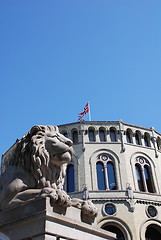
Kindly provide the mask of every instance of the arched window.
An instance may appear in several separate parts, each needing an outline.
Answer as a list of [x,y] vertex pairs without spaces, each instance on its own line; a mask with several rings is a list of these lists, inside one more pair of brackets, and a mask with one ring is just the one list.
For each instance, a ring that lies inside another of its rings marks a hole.
[[144,172],[147,188],[148,192],[152,192],[150,193],[154,192],[153,187],[153,185],[151,175],[152,175],[151,170],[148,165],[145,165],[144,168]]
[[145,234],[145,239],[150,240],[148,239],[157,240],[161,239],[161,228],[158,226],[154,224],[150,224],[147,228]]
[[72,133],[72,140],[74,144],[77,144],[78,142],[78,131],[76,130],[75,129]]
[[112,162],[107,162],[107,171],[108,179],[109,189],[111,190],[115,190],[116,188],[116,182],[115,177],[114,166]]
[[127,143],[132,143],[132,134],[131,130],[127,129],[126,132],[126,137]]
[[155,191],[154,185],[153,181],[151,168],[149,163],[148,160],[143,157],[137,157],[135,166],[136,174],[138,185],[139,190],[145,192],[149,192],[154,193]]
[[96,168],[97,172],[97,177],[98,189],[101,190],[116,190],[117,187],[116,182],[115,171],[114,164],[114,160],[110,155],[106,154],[100,154],[97,158]]
[[67,167],[66,175],[67,183],[67,192],[74,192],[75,190],[75,186],[74,188],[75,183],[74,176],[74,165],[73,164],[69,164]]
[[88,133],[89,139],[90,142],[94,142],[95,140],[95,133],[93,129],[89,129]]
[[137,145],[141,145],[141,135],[139,131],[136,131],[135,136],[135,140]]
[[144,136],[144,142],[145,146],[150,147],[150,135],[147,133],[145,133]]
[[110,224],[106,225],[105,225],[101,227],[101,228],[105,230],[116,234],[116,239],[121,240],[125,240],[124,234],[123,233],[119,228],[114,225]]
[[111,142],[116,142],[117,141],[116,134],[116,129],[114,128],[110,128],[110,136]]
[[105,175],[103,163],[99,162],[98,161],[96,165],[97,173],[97,177],[98,189],[101,190],[105,190],[106,189],[105,182]]
[[105,142],[106,140],[105,132],[104,129],[99,129],[99,137],[101,142]]
[[136,164],[135,166],[137,179],[138,185],[140,191],[144,191],[143,180],[142,172],[141,167],[139,164]]
[[158,136],[156,142],[157,142],[157,146],[158,150],[161,150],[161,140]]

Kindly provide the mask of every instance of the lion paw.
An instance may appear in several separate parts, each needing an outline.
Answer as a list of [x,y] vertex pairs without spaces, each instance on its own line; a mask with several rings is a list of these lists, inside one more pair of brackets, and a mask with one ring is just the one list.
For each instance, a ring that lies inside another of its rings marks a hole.
[[94,216],[96,216],[98,212],[97,208],[96,208],[92,202],[87,200],[88,201],[83,201],[82,206],[81,208],[83,213],[87,215]]
[[55,189],[48,187],[45,188],[44,187],[40,193],[40,196],[43,197],[50,197],[51,205],[54,201],[55,203],[58,199],[58,194],[57,194]]
[[71,199],[71,202],[73,207],[81,209],[82,205],[82,203],[83,201],[79,199],[75,198]]
[[58,188],[56,192],[58,196],[57,204],[60,205],[72,206],[71,205],[71,200],[69,196],[65,191],[59,189]]

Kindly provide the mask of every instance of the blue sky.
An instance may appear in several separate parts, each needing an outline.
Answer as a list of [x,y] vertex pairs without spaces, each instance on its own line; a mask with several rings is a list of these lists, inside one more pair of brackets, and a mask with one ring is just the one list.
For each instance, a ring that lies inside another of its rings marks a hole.
[[[43,0],[0,0],[0,74],[1,86],[0,103],[1,107],[0,130],[0,154],[4,153],[14,142],[28,131],[34,124],[58,125],[77,121],[78,113],[82,111],[85,104],[89,99],[91,106],[91,114],[92,120],[122,120],[127,123],[148,127],[154,126],[157,131],[161,132],[161,13],[161,0],[137,0],[133,1],[127,0]],[[87,114],[84,119],[88,120]]]

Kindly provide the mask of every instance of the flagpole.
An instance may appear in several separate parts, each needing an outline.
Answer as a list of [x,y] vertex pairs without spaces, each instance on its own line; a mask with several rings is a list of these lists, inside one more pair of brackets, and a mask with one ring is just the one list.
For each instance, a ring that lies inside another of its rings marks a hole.
[[89,110],[88,114],[89,112],[89,121],[91,121],[91,115],[90,106],[90,102],[88,101]]

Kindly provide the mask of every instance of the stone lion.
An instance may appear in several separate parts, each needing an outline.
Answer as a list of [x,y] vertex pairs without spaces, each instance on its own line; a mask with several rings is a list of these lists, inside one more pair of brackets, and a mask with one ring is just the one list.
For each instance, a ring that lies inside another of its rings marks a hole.
[[63,189],[63,185],[66,172],[66,167],[68,162],[71,161],[71,157],[73,152],[72,141],[61,134],[56,126],[45,126],[39,125],[31,128],[31,130],[15,143],[11,156],[5,157],[2,163],[2,173],[0,177],[0,210],[4,210],[33,199],[41,197],[50,197],[51,204],[56,203],[60,205],[70,206],[71,205],[79,207],[84,211],[84,206],[91,213],[95,215],[96,213],[95,208],[91,212],[91,202],[73,199],[73,202]]
[[72,151],[72,142],[66,137],[59,133],[58,128],[54,126],[34,126],[21,140],[17,142],[14,151],[12,155],[9,159],[5,159],[2,164],[3,172],[0,178],[0,208],[3,209],[8,208],[12,205],[22,201],[26,201],[26,200],[38,195],[39,193],[43,196],[49,194],[53,196],[53,200],[60,200],[58,195],[63,195],[62,200],[68,202],[69,198],[66,193],[62,190],[63,186],[66,168],[67,163],[71,160]]

